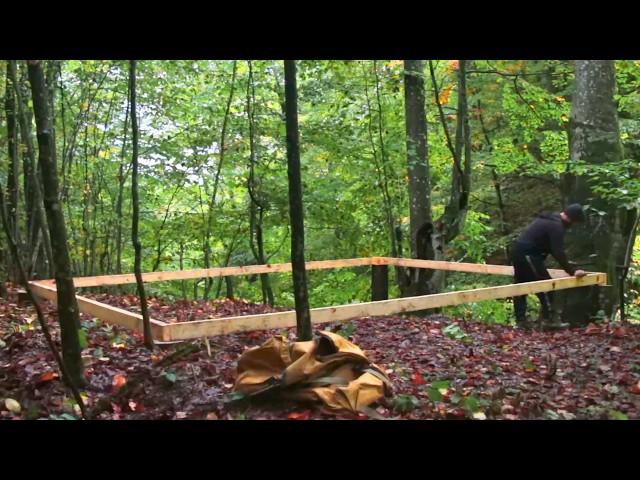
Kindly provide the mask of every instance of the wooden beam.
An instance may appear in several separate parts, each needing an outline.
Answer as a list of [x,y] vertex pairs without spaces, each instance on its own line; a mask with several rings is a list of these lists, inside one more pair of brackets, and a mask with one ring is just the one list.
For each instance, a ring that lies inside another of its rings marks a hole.
[[[343,322],[356,318],[379,316],[430,309],[494,299],[499,299],[528,294],[595,285],[602,285],[606,283],[606,273],[592,273],[582,278],[569,277],[532,282],[429,295],[312,309],[311,314],[312,323],[317,324],[332,322]],[[166,325],[163,332],[165,340],[182,340],[227,334],[233,332],[294,327],[296,323],[295,311],[287,311],[258,315],[240,316],[171,324]]]
[[[102,303],[88,298],[76,295],[79,311],[85,313],[106,322],[115,324],[142,332],[142,316],[138,314]],[[55,288],[40,282],[29,282],[32,289],[35,294],[40,297],[51,301],[57,305],[57,292]],[[155,338],[162,339],[162,329],[167,323],[151,319],[152,332]]]
[[[504,265],[481,264],[443,261],[424,260],[404,258],[382,257],[391,265],[405,267],[425,268],[428,269],[454,271],[473,273],[498,275],[513,276],[514,272],[512,266]],[[568,273],[563,270],[557,269],[548,269],[552,278],[558,278],[569,277]]]
[[[219,267],[215,268],[143,273],[143,282],[154,282],[174,280],[245,275],[249,275],[265,273],[291,272],[291,263],[283,263],[281,264],[253,265],[234,267]],[[122,274],[120,275],[111,275],[74,278],[74,284],[77,288],[109,285],[132,284],[136,282],[134,274]],[[315,261],[306,262],[306,270],[338,268],[361,266],[370,266],[374,261],[382,262],[386,260],[377,260],[370,258],[357,258],[353,259],[346,259]]]

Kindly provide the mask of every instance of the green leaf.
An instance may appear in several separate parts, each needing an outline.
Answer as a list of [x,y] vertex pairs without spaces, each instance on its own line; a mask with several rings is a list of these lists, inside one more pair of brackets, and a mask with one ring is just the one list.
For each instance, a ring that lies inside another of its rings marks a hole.
[[82,349],[86,349],[88,345],[87,334],[86,330],[82,328],[78,330],[78,334],[80,347]]
[[450,380],[442,380],[440,381],[435,381],[431,383],[431,387],[438,390],[441,389],[448,389],[450,385]]
[[393,408],[397,411],[403,413],[409,412],[415,409],[420,403],[416,397],[404,394],[397,396],[394,400]]
[[224,397],[224,401],[228,403],[240,401],[245,399],[249,397],[245,393],[239,392],[232,392]]
[[609,413],[609,418],[613,420],[628,420],[628,416],[622,412],[615,410],[611,410],[607,413]]
[[478,411],[479,407],[479,402],[477,398],[473,396],[467,396],[469,397],[465,397],[462,404],[462,408],[472,413]]
[[172,372],[165,372],[163,375],[163,376],[169,383],[173,384],[177,381],[177,377],[178,378],[176,374]]
[[437,389],[431,388],[430,387],[427,391],[429,399],[434,402],[438,402],[442,401],[443,396],[441,392]]
[[447,337],[458,340],[464,340],[468,338],[468,336],[457,324],[451,324],[446,327],[442,329],[442,333],[446,335]]
[[523,367],[527,370],[535,370],[536,368],[535,364],[533,364],[529,358],[525,358],[523,361]]
[[352,336],[356,329],[356,327],[354,323],[353,322],[349,322],[338,331],[337,333],[343,337],[343,338],[347,339]]

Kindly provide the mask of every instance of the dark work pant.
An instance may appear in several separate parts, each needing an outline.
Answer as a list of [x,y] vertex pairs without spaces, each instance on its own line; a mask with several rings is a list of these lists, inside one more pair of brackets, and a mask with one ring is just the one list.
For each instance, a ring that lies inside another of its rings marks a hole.
[[[514,271],[515,283],[522,283],[543,280],[551,278],[544,264],[544,259],[538,256],[524,255],[513,255],[512,260]],[[541,316],[546,319],[551,319],[553,295],[553,292],[542,292],[537,294],[541,304]],[[526,296],[520,296],[513,299],[516,322],[520,323],[526,319],[527,301]]]

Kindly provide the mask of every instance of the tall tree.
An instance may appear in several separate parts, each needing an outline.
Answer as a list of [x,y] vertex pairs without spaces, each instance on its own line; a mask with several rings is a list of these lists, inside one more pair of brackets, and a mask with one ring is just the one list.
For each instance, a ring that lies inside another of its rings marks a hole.
[[[425,231],[431,235],[430,241],[435,259],[444,259],[446,245],[459,235],[464,227],[466,216],[468,211],[471,185],[471,150],[467,95],[467,68],[469,61],[465,60],[459,60],[457,70],[457,102],[456,129],[455,140],[451,139],[440,98],[440,88],[436,79],[433,63],[429,61],[430,72],[434,89],[434,95],[446,140],[447,146],[451,154],[453,162],[451,176],[451,184],[449,197],[443,215],[435,222],[433,231],[429,232]],[[430,291],[435,292],[443,289],[446,272],[440,270],[434,272],[430,280]]]
[[[249,244],[257,264],[266,264],[267,260],[265,255],[263,229],[263,220],[266,207],[266,200],[261,191],[260,182],[255,173],[257,158],[255,111],[256,107],[255,94],[255,87],[252,62],[248,60],[249,74],[247,85],[246,106],[249,128],[249,177],[247,183],[248,192],[250,197],[250,213]],[[274,297],[268,274],[262,273],[260,277],[264,304],[274,305]]]
[[[9,159],[7,177],[7,189],[8,197],[6,202],[8,221],[11,229],[11,233],[17,245],[20,245],[19,202],[19,187],[20,173],[17,146],[16,107],[15,93],[11,73],[11,65],[7,65],[7,71],[5,95],[5,110],[7,129],[7,147]],[[8,268],[8,272],[13,280],[16,281],[18,277],[17,272],[15,268]],[[7,260],[10,260],[11,256],[7,256]],[[9,61],[10,64],[16,61]]]
[[56,164],[55,148],[51,136],[52,128],[50,123],[48,94],[41,61],[31,59],[28,63],[28,74],[31,85],[32,97],[37,134],[40,167],[42,172],[44,200],[53,254],[59,319],[61,331],[63,358],[71,381],[76,386],[83,386],[86,382],[83,373],[83,366],[79,336],[80,325],[79,314],[70,262],[64,216],[59,200],[59,185]]
[[312,330],[307,287],[304,251],[304,216],[300,161],[296,74],[296,64],[294,60],[284,60],[285,78],[285,99],[286,133],[289,191],[289,204],[291,231],[291,255],[292,271],[298,339],[302,341],[312,340]]
[[4,199],[4,190],[0,183],[0,218],[7,240],[8,246],[17,268],[18,274],[18,281],[25,290],[36,311],[36,315],[47,344],[60,370],[63,379],[70,389],[74,398],[80,409],[83,418],[88,418],[84,401],[77,387],[72,380],[68,370],[56,346],[45,319],[40,303],[31,289],[28,278],[20,257],[18,244],[13,237],[14,233],[9,222]]
[[[629,262],[627,245],[633,229],[636,212],[601,194],[596,186],[608,177],[612,184],[617,185],[620,178],[606,172],[616,172],[625,159],[619,131],[617,108],[614,98],[616,83],[614,62],[610,60],[581,60],[575,62],[575,85],[569,130],[570,158],[572,163],[584,163],[588,169],[581,176],[570,170],[565,177],[565,196],[567,202],[578,202],[591,207],[586,226],[569,233],[568,240],[572,255],[578,262],[584,262],[592,255],[597,255],[593,270],[607,273],[612,288],[597,288],[576,289],[567,293],[563,308],[563,317],[573,324],[583,325],[601,309],[609,316],[614,313],[618,305],[619,267]],[[597,178],[588,175],[589,171],[603,173]]]
[[131,59],[129,67],[129,84],[131,119],[132,135],[132,221],[132,241],[134,248],[135,259],[134,260],[134,272],[136,279],[138,293],[140,300],[143,325],[144,344],[148,349],[152,350],[154,345],[149,316],[144,284],[142,277],[141,265],[142,249],[139,237],[139,203],[138,180],[138,137],[139,133],[138,129],[136,95],[136,61]]
[[[31,119],[27,109],[27,99],[23,98],[21,85],[18,81],[15,61],[8,61],[8,71],[11,76],[16,97],[17,113],[21,140],[24,147],[24,187],[25,206],[27,221],[27,250],[36,255],[39,249],[38,243],[41,242],[48,265],[47,271],[38,272],[48,277],[52,276],[54,265],[53,252],[50,237],[50,230],[47,226],[47,214],[45,210],[42,180],[38,172],[32,138]],[[33,270],[35,262],[31,261],[26,268],[28,274]],[[52,148],[55,149],[52,136]]]
[[[433,254],[430,250],[431,243],[427,240],[432,229],[431,206],[431,193],[428,158],[424,84],[424,68],[422,60],[404,60],[406,146],[407,150],[407,166],[409,183],[410,245],[412,258],[428,259],[433,258]],[[414,269],[410,275],[415,277],[414,281],[404,282],[403,295],[423,295],[429,293],[428,276],[430,271],[426,269]]]
[[[205,268],[211,268],[211,237],[214,220],[214,209],[216,201],[226,149],[227,129],[234,94],[237,71],[237,61],[233,61],[229,94],[227,100],[220,134],[219,149],[219,158],[213,187],[208,207],[208,212],[206,222],[204,242],[204,260]],[[204,296],[204,300],[208,299],[209,295],[214,279],[208,277],[205,281]],[[227,285],[231,280],[227,276]]]

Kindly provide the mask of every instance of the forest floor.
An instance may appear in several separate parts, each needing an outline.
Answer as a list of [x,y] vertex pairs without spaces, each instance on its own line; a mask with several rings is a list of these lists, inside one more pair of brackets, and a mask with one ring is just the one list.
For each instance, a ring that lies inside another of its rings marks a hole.
[[[394,385],[394,396],[377,407],[378,414],[389,419],[640,419],[640,326],[591,325],[586,328],[552,332],[520,332],[506,326],[461,322],[436,315],[424,318],[398,316],[359,319],[344,325],[324,325],[325,329],[340,332],[366,351],[368,358],[385,369]],[[210,355],[203,341],[164,345],[151,352],[143,347],[140,335],[83,316],[87,345],[83,351],[88,381],[82,397],[97,419],[345,419],[368,418],[363,416],[332,415],[312,407],[287,403],[267,405],[233,404],[228,401],[235,378],[237,359],[246,348],[259,345],[271,336],[285,332],[281,330],[240,333],[210,338]],[[14,291],[8,300],[0,300],[0,419],[73,419],[79,414],[57,374],[57,368],[40,331],[32,305],[18,305]],[[184,321],[213,315],[224,316],[274,311],[268,307],[243,301],[183,302],[172,303],[151,299],[151,316],[165,321],[175,317]],[[102,301],[135,310],[137,299],[133,296],[92,295]],[[43,305],[57,344],[60,340],[54,307],[47,301]],[[285,331],[293,340],[293,328]]]

